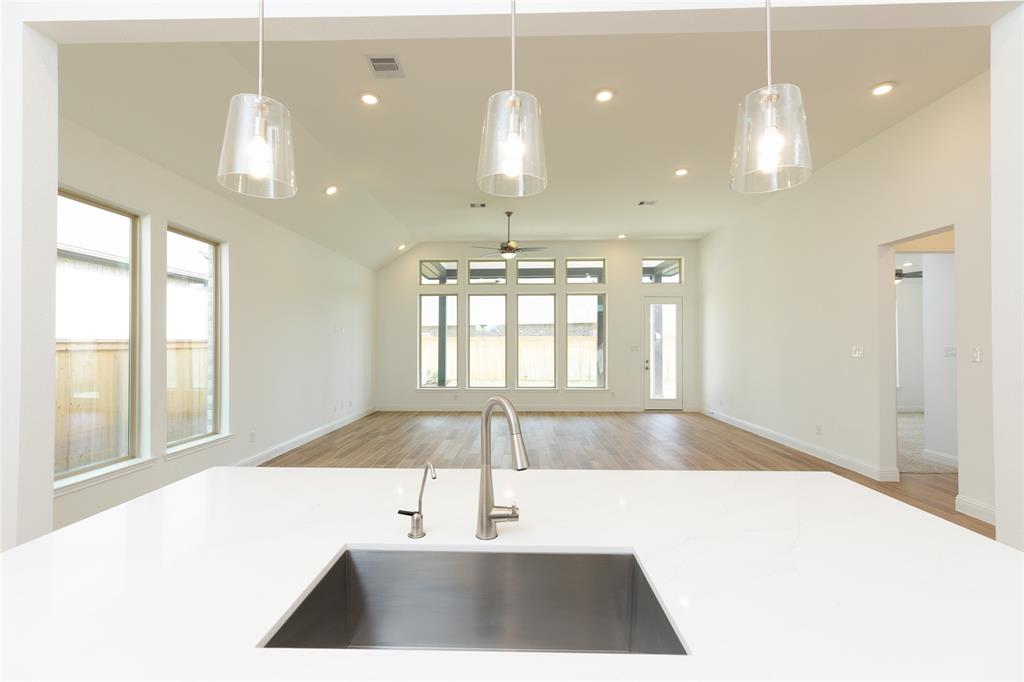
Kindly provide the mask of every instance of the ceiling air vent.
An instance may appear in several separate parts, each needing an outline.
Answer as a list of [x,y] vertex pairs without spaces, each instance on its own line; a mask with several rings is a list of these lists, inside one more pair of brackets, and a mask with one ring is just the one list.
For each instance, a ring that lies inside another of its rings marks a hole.
[[656,200],[643,200],[638,203],[638,206],[652,206],[656,204]]
[[469,206],[471,208],[486,208],[487,204],[485,203],[470,203]]
[[404,74],[396,56],[366,56],[372,72],[376,78],[404,78]]

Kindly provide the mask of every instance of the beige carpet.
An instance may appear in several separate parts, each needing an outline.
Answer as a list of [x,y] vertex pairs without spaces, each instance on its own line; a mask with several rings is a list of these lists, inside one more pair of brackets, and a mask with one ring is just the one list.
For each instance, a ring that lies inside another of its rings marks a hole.
[[901,473],[956,473],[956,466],[928,459],[923,455],[924,443],[924,413],[898,413],[897,418],[898,456],[898,468]]

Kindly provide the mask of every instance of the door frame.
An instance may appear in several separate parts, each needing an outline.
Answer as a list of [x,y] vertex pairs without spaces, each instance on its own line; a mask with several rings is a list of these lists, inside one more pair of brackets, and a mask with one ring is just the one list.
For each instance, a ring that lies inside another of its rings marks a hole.
[[[646,411],[681,411],[683,407],[683,296],[644,296],[642,303],[642,330],[641,334],[642,344],[641,364],[642,380],[642,408]],[[650,398],[651,392],[650,387],[652,375],[650,368],[650,343],[649,334],[651,305],[658,304],[674,304],[677,310],[676,323],[677,338],[676,353],[676,398],[671,400]]]

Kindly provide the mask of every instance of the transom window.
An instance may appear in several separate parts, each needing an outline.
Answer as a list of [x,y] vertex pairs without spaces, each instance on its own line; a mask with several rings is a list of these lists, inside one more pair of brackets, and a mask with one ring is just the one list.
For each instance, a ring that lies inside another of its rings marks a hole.
[[602,259],[566,259],[566,282],[569,284],[596,284],[605,282],[605,261]]
[[532,260],[522,259],[516,261],[517,278],[516,280],[517,284],[555,284],[555,261],[551,259],[543,260]]
[[454,285],[458,284],[458,260],[424,260],[420,262],[420,284],[425,285]]
[[642,262],[642,283],[672,283],[677,284],[682,282],[683,267],[681,258],[645,258]]
[[469,263],[469,284],[506,284],[507,278],[507,264],[505,260],[471,260]]

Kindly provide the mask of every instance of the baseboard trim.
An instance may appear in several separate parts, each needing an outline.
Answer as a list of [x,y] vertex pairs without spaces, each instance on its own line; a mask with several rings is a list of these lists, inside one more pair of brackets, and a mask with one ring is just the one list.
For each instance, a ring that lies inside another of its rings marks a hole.
[[922,454],[923,458],[934,463],[955,467],[958,465],[958,458],[954,455],[930,449],[923,449]]
[[955,499],[955,510],[987,523],[994,525],[996,521],[995,506],[958,494]]
[[[567,405],[563,403],[559,404],[524,404],[516,401],[516,410],[521,413],[542,411],[543,412],[639,412],[643,411],[641,406],[633,404],[609,405]],[[391,411],[396,412],[418,411],[423,412],[478,412],[483,408],[484,401],[472,402],[445,404],[379,404],[374,411],[383,412]]]
[[356,421],[377,411],[376,408],[368,408],[362,411],[354,413],[348,416],[313,429],[276,445],[266,450],[238,461],[235,466],[258,466],[289,451],[328,433]]
[[822,460],[861,474],[878,481],[899,481],[899,470],[885,470],[875,467],[833,450],[819,446],[732,416],[719,412],[709,410],[705,413],[711,417],[728,424],[763,437]]

